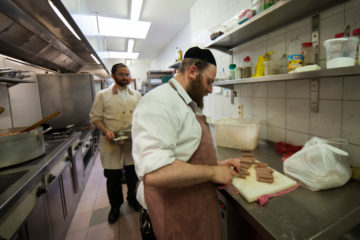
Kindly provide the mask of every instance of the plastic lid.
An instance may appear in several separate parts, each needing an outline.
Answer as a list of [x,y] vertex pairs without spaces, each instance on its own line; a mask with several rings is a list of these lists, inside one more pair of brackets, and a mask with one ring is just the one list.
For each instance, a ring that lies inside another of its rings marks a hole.
[[243,61],[248,62],[250,61],[250,57],[248,56],[246,56]]
[[338,33],[334,35],[335,38],[339,38],[344,37],[344,33],[342,32],[343,33]]
[[302,42],[302,47],[312,47],[312,42],[304,42],[303,44]]
[[234,70],[236,68],[236,64],[230,64],[229,67],[230,70]]
[[360,28],[358,28],[356,29],[353,30],[353,35],[360,35]]

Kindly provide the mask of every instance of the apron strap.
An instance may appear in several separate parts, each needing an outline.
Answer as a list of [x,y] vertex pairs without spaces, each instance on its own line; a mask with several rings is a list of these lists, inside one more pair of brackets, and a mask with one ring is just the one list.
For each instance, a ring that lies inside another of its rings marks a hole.
[[190,107],[196,116],[196,112],[194,108],[191,104],[186,104],[186,101],[185,100],[178,91],[174,84],[170,81],[168,82],[171,87],[175,90],[182,99],[186,105],[190,106]]

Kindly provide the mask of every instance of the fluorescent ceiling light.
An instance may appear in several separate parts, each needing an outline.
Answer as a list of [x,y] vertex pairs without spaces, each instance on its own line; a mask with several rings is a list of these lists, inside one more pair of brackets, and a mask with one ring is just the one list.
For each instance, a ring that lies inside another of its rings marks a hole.
[[137,59],[139,54],[140,53],[132,52],[122,52],[108,51],[104,51],[102,52],[97,52],[100,58],[105,59],[114,59],[112,58],[121,59]]
[[128,45],[127,52],[131,53],[132,51],[133,53],[134,45],[134,41],[135,43],[134,39],[129,39],[128,41]]
[[140,17],[143,1],[144,0],[132,0],[131,3],[131,10],[130,19],[134,21],[138,21]]
[[127,65],[129,67],[131,65],[131,61],[132,60],[128,59],[125,61],[125,65]]
[[77,35],[75,31],[67,21],[57,8],[52,2],[51,0],[48,0],[49,4],[52,8],[54,11],[62,21],[78,40],[81,40],[79,36]]
[[92,36],[96,36],[100,35],[105,36],[120,37],[145,39],[151,24],[151,22],[139,21],[134,21],[126,19],[115,18],[105,17],[98,16],[99,32],[97,25],[96,16],[84,15],[74,14],[73,17],[84,33],[85,35]]
[[91,56],[97,64],[101,64],[100,63],[96,57],[92,54],[91,55]]

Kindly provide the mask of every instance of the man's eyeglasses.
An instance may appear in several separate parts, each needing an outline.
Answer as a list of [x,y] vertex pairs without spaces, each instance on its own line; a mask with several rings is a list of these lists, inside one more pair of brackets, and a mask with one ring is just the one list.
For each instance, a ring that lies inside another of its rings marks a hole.
[[131,75],[128,73],[116,73],[117,76],[128,77]]

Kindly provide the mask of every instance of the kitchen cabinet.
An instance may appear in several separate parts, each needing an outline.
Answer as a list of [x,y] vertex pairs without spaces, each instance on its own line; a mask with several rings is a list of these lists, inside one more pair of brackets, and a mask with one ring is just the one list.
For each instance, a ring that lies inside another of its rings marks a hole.
[[[48,183],[49,183],[47,195],[48,201],[51,225],[52,233],[52,240],[59,240],[64,239],[67,231],[66,220],[66,205],[64,193],[63,177],[62,174],[66,167],[68,168],[68,165],[65,165],[60,171],[58,175],[50,174],[47,179]],[[63,163],[58,163],[61,165]]]
[[[46,199],[46,195],[42,194],[39,198],[39,200],[36,206],[32,211],[30,215],[27,218],[25,223],[26,231],[27,235],[26,233],[27,238],[19,238],[21,239],[34,240],[47,239],[51,239],[50,234],[50,227],[49,220],[47,212],[48,209]],[[19,234],[23,236],[25,234]]]

